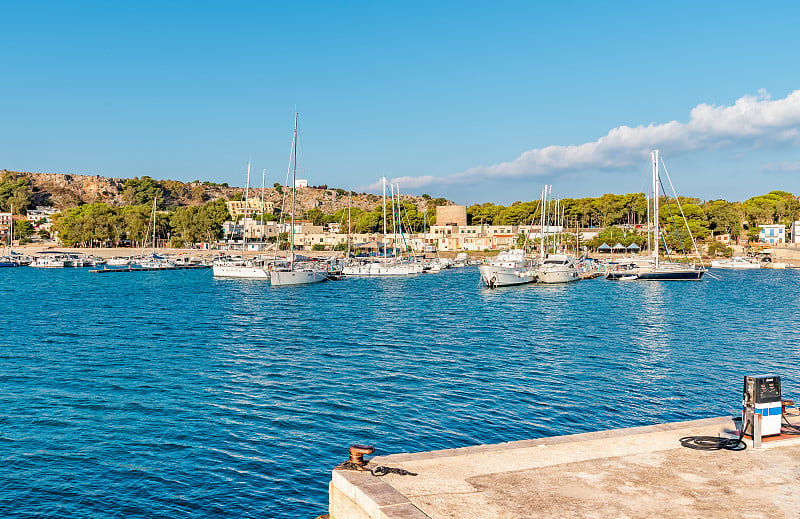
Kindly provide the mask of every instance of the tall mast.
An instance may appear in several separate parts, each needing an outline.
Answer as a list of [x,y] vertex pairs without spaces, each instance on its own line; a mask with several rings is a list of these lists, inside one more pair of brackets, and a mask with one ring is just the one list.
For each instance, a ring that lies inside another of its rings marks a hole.
[[397,251],[397,222],[395,201],[394,188],[394,184],[390,184],[391,207],[392,211],[392,220],[393,242],[393,256],[396,261]]
[[153,223],[153,247],[152,251],[154,255],[155,254],[156,244],[156,198],[154,195],[153,204],[153,211],[152,215]]
[[264,246],[265,226],[264,214],[265,210],[264,200],[265,192],[265,176],[266,170],[264,167],[262,170],[262,176],[261,199],[261,208],[260,206],[261,214],[261,245],[259,246],[260,250]]
[[653,235],[653,254],[655,265],[658,268],[659,258],[659,175],[658,164],[659,150],[653,150],[651,153],[653,177],[653,226],[654,230]]
[[295,204],[296,174],[297,152],[298,124],[298,114],[296,111],[295,116],[295,120],[292,147],[292,202],[290,226],[291,226],[290,233],[290,269],[293,269],[294,257],[294,238],[295,226],[294,222],[295,214]]
[[244,207],[245,209],[245,217],[246,219],[249,206],[248,202],[249,198],[250,173],[251,171],[251,163],[252,162],[248,161],[247,171],[246,184],[245,197],[244,195],[245,201]]
[[10,215],[9,240],[8,244],[9,248],[9,258],[13,261],[13,204],[10,204],[10,209],[9,207]]
[[545,238],[545,232],[544,228],[545,222],[545,199],[546,185],[542,190],[541,196],[540,211],[540,262],[543,262],[544,258]]
[[347,244],[347,248],[346,263],[344,264],[349,264],[350,254],[350,250],[351,218],[352,194],[352,190],[350,190],[348,194],[349,195],[348,208],[348,223]]
[[248,161],[246,182],[246,186],[244,198],[244,216],[242,221],[243,233],[243,255],[246,248],[247,237],[246,232],[247,221],[249,210],[249,189],[250,181],[251,163],[252,162]]
[[[383,199],[383,238],[384,242],[386,241],[386,229],[387,225],[386,204],[386,180],[385,175],[382,179]],[[385,260],[387,255],[386,246],[386,242],[384,245],[384,258]]]

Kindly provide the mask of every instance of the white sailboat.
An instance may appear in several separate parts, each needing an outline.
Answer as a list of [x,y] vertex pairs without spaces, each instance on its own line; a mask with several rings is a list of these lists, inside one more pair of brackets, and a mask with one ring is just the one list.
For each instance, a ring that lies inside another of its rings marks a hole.
[[[270,279],[270,272],[266,261],[260,258],[256,258],[246,259],[218,258],[213,261],[212,272],[214,277],[238,278],[243,279]],[[247,219],[249,210],[249,192],[251,163],[248,161],[245,194],[245,213],[244,218]],[[262,208],[263,210],[264,182],[265,170],[262,174]],[[243,254],[246,247],[246,235],[245,233],[244,241]],[[263,220],[262,222],[262,241],[263,239]]]
[[167,257],[160,255],[156,252],[156,225],[157,219],[156,215],[157,201],[154,195],[151,217],[152,233],[152,246],[150,254],[142,254],[138,263],[141,268],[156,269],[167,269],[174,268],[175,264]]
[[[413,261],[409,258],[398,257],[395,253],[390,259],[388,256],[386,244],[384,243],[384,256],[382,260],[373,260],[353,262],[348,259],[349,264],[343,267],[342,272],[345,276],[366,277],[405,276],[423,273],[424,267],[422,263]],[[400,228],[400,237],[402,238],[402,228],[400,224],[399,208],[395,211],[398,206],[400,197],[398,187],[398,204],[395,203],[394,194],[394,187],[392,187],[392,218],[394,222],[393,243],[393,249],[397,251],[398,231]],[[384,242],[387,233],[386,192],[386,177],[382,178],[383,186],[383,230]]]
[[[659,150],[653,150],[651,154],[652,168],[652,204],[647,208],[651,211],[652,227],[652,261],[648,264],[642,264],[626,270],[609,271],[606,275],[606,279],[616,280],[625,277],[629,279],[634,275],[636,279],[647,280],[699,280],[706,271],[702,266],[697,266],[686,263],[679,263],[671,261],[661,261],[659,255],[660,243],[663,238],[661,232],[659,218],[659,196],[661,183],[659,167],[660,159]],[[686,228],[698,257],[699,252],[687,224]]]
[[[573,256],[561,253],[548,254],[550,230],[554,224],[559,225],[559,220],[563,220],[558,209],[558,201],[552,202],[552,186],[544,186],[542,200],[541,223],[542,234],[540,252],[540,262],[536,271],[537,282],[550,284],[574,282],[579,280],[579,268]],[[554,242],[554,248],[558,250],[558,244]],[[552,207],[554,215],[549,215]],[[559,226],[563,229],[563,225]]]
[[20,262],[14,258],[13,247],[13,204],[10,208],[10,215],[11,213],[10,224],[8,234],[8,255],[6,256],[0,257],[0,267],[15,267],[20,266]]
[[287,267],[279,267],[272,270],[270,274],[270,281],[273,286],[279,286],[296,285],[314,283],[325,281],[329,278],[327,272],[311,266],[295,262],[294,245],[295,224],[294,226],[297,155],[298,127],[298,114],[296,111],[292,147],[291,161],[292,181],[292,199],[290,231],[290,253],[289,262]]

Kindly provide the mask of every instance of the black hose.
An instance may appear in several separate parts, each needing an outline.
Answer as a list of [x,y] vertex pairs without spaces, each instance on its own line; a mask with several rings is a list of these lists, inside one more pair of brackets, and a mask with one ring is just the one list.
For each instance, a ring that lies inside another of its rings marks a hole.
[[726,438],[710,436],[688,436],[680,439],[681,446],[696,450],[709,451],[723,450],[744,451],[747,447],[741,436],[736,438]]
[[743,440],[744,432],[749,424],[745,423],[742,427],[737,438],[728,438],[709,436],[687,436],[679,439],[681,446],[695,450],[708,451],[726,450],[735,451],[743,451],[748,447]]
[[800,435],[800,426],[791,423],[788,419],[786,413],[782,413],[782,418],[785,423],[782,427],[782,434],[791,435]]

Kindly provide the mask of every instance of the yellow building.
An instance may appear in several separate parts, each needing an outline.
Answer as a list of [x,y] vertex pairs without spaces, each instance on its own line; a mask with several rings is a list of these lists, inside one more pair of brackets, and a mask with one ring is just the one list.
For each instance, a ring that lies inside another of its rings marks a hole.
[[264,213],[272,213],[274,210],[274,203],[270,201],[263,201],[259,198],[250,198],[246,200],[232,201],[226,201],[226,206],[229,214],[233,217],[258,215]]

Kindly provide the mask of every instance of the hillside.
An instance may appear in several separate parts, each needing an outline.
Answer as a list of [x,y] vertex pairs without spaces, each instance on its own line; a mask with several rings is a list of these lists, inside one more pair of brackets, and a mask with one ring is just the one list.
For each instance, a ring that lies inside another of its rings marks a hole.
[[[52,206],[58,209],[64,209],[80,205],[100,202],[115,206],[135,204],[134,189],[129,188],[132,182],[150,182],[163,193],[163,205],[177,207],[198,206],[210,200],[221,198],[228,200],[244,195],[245,188],[207,182],[184,182],[172,180],[157,180],[144,177],[133,179],[114,178],[95,175],[86,175],[21,172],[1,170],[0,180],[26,178],[30,182],[32,206]],[[343,189],[306,187],[298,188],[296,202],[299,212],[317,208],[328,215],[349,206],[350,198]],[[352,207],[370,211],[382,201],[380,196],[363,193],[352,193]],[[273,187],[264,189],[264,198],[280,207],[284,196]],[[432,201],[427,198],[403,195],[403,200],[413,203],[420,210],[427,208]],[[261,189],[251,187],[249,197],[261,197]],[[453,204],[448,201],[437,199],[436,204]]]

